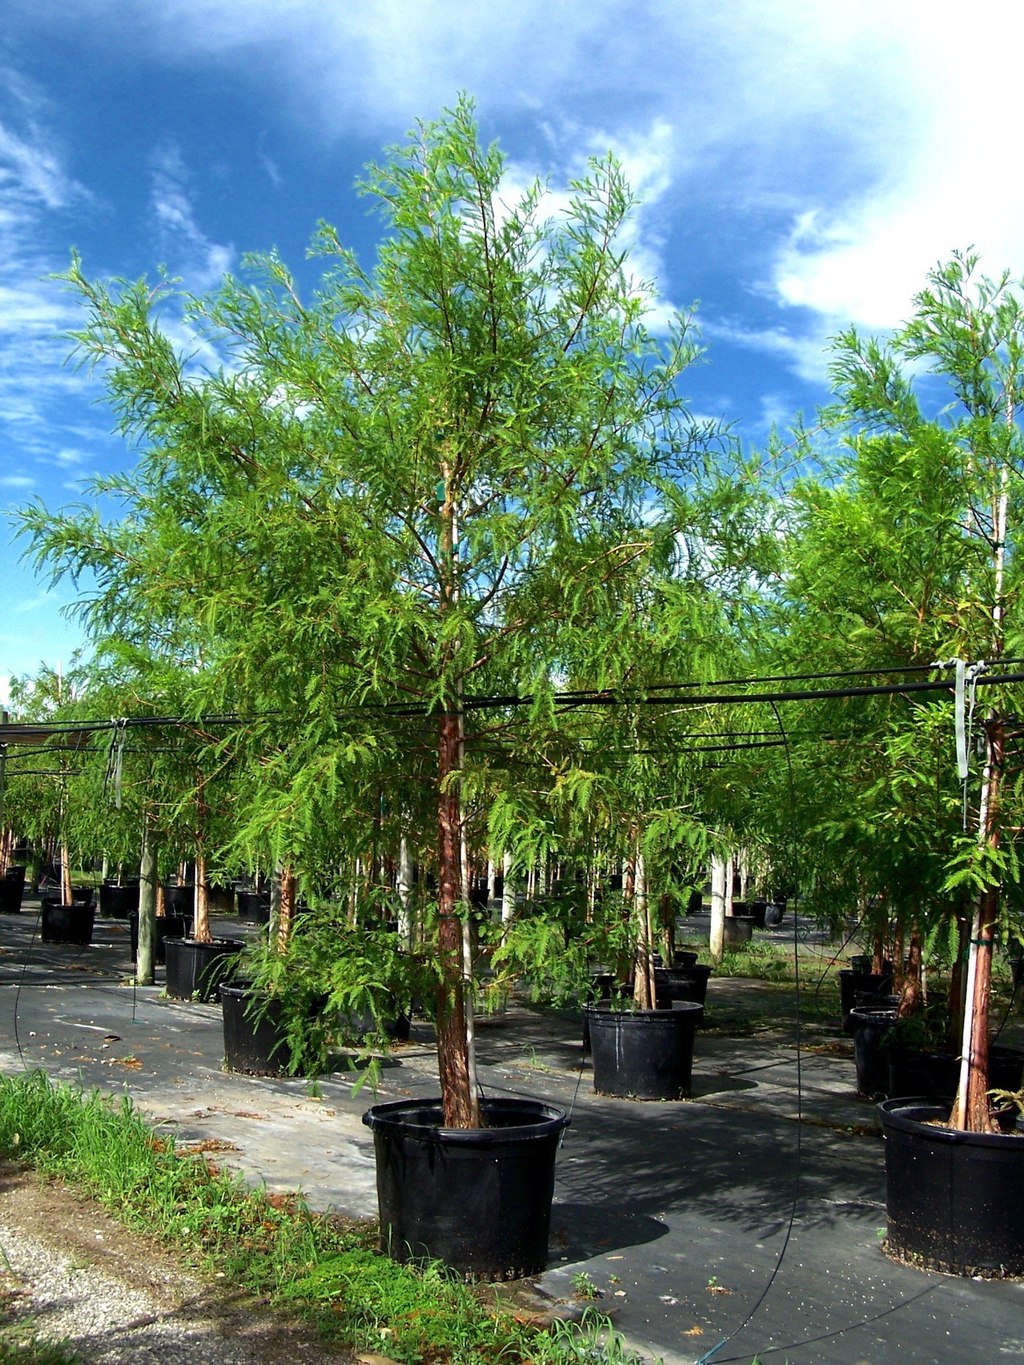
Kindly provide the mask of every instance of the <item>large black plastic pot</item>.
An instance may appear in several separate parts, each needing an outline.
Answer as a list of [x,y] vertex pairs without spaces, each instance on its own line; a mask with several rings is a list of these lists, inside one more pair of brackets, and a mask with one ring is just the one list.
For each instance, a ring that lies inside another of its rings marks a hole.
[[960,1065],[957,1057],[948,1052],[906,1046],[898,1043],[886,1048],[888,1075],[886,1095],[895,1097],[906,1096],[926,1097],[931,1100],[945,1100],[949,1104],[953,1099],[957,1089]]
[[924,1268],[964,1276],[996,1278],[1024,1275],[1024,1133],[970,1133],[941,1126],[948,1117],[948,1106],[921,1097],[888,1099],[879,1106],[885,1143],[887,1230],[885,1248],[890,1254]]
[[[887,1048],[888,1082],[887,1095],[895,1097],[910,1095],[952,1101],[959,1083],[960,1059],[949,1051],[919,1049],[897,1043]],[[989,1048],[989,1088],[1012,1091],[1021,1089],[1024,1078],[1024,1051],[994,1042]]]
[[219,990],[222,1008],[226,1070],[257,1075],[280,1076],[288,1073],[291,1055],[284,1024],[282,1007],[278,1000],[261,995],[246,983],[220,983]]
[[255,923],[268,923],[270,918],[270,894],[243,890],[238,890],[237,895],[237,907],[239,916],[243,921]]
[[890,1094],[888,1044],[898,1024],[897,1009],[892,1007],[855,1006],[850,1012],[850,1026],[853,1039],[858,1093],[868,1098],[883,1098]]
[[570,1121],[563,1110],[547,1103],[515,1097],[482,1100],[483,1128],[468,1130],[444,1128],[441,1099],[400,1100],[373,1106],[362,1117],[374,1135],[382,1249],[398,1261],[440,1259],[459,1273],[490,1279],[514,1279],[540,1273],[546,1265],[556,1156],[560,1135]]
[[42,898],[41,905],[40,939],[44,942],[70,943],[84,946],[91,943],[94,925],[94,906],[90,903],[62,904],[58,899]]
[[724,921],[724,943],[727,948],[738,948],[745,947],[751,940],[755,922],[752,916],[742,916],[734,914],[725,916]]
[[163,889],[165,914],[169,916],[176,915],[181,916],[194,914],[195,898],[195,889],[193,884],[165,885]]
[[692,1002],[680,1002],[671,1009],[642,1010],[617,1008],[610,1004],[600,1002],[587,1006],[594,1076],[594,1088],[597,1093],[639,1099],[675,1100],[689,1095],[691,1087],[694,1033],[703,1015],[703,1006]]
[[858,1003],[858,996],[889,996],[892,986],[892,972],[877,974],[850,969],[845,969],[838,973],[839,979],[840,1001],[843,1032],[851,1033],[849,1016],[850,1012]]
[[166,966],[165,983],[166,994],[173,999],[208,1001],[217,1000],[219,986],[230,974],[235,964],[233,960],[245,946],[243,940],[219,939],[207,943],[184,937],[168,939],[164,944]]
[[20,913],[25,881],[26,869],[23,865],[11,865],[4,876],[0,881],[0,913]]
[[100,887],[99,896],[100,913],[101,917],[127,919],[133,911],[138,912],[140,890],[138,882],[133,882],[121,885],[113,882],[103,882]]
[[[193,932],[193,921],[191,916],[168,915],[154,919],[155,932],[154,961],[158,966],[166,962],[165,946],[167,940],[184,938]],[[139,915],[137,911],[129,914],[131,953],[133,961],[137,956],[138,950],[138,925]]]
[[664,991],[668,1003],[685,1002],[697,1003],[703,1006],[706,1002],[707,984],[712,971],[711,967],[694,961],[691,965],[680,965],[666,969],[657,969],[655,974],[659,995]]

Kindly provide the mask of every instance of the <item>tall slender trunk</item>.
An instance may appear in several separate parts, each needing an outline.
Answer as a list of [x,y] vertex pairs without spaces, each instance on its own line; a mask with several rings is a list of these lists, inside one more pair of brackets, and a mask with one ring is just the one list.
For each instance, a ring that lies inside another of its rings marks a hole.
[[209,914],[210,906],[209,883],[206,848],[207,806],[203,780],[200,776],[197,785],[197,834],[194,870],[194,922],[193,937],[196,942],[207,943],[212,942]]
[[277,889],[276,939],[278,951],[282,953],[287,951],[295,916],[296,888],[296,878],[290,865],[284,865],[278,871],[275,881]]
[[633,912],[637,929],[637,944],[634,966],[634,1001],[640,1009],[654,1009],[656,1004],[656,993],[653,960],[653,939],[649,896],[647,892],[646,868],[643,854],[637,846],[633,862],[632,891]]
[[154,971],[156,930],[155,925],[158,894],[160,890],[158,883],[158,864],[156,840],[148,818],[143,822],[140,864],[140,875],[136,972],[136,982],[140,985],[154,985]]
[[441,977],[436,1016],[438,1060],[445,1126],[453,1128],[469,1128],[479,1126],[478,1106],[471,1086],[466,1026],[462,931],[457,909],[463,898],[461,884],[461,806],[458,782],[461,741],[459,712],[448,710],[441,715],[439,726],[438,876],[438,963]]
[[900,993],[899,1014],[901,1018],[910,1016],[919,1012],[923,1006],[923,976],[922,935],[918,922],[915,920],[911,923],[906,968],[903,974]]
[[516,887],[512,869],[513,865],[511,852],[507,851],[503,855],[503,880],[501,917],[503,923],[507,923],[514,917],[516,909]]
[[[961,1065],[958,1091],[950,1121],[952,1127],[979,1132],[994,1131],[988,1095],[988,1036],[992,965],[1000,895],[996,887],[985,887],[978,896],[973,920],[968,961],[963,1028],[961,1040]],[[986,725],[987,747],[979,823],[979,841],[990,850],[997,851],[1000,841],[1000,782],[1004,753],[1004,727],[1000,718],[990,718]]]
[[724,940],[728,885],[731,878],[731,860],[726,860],[716,855],[711,858],[711,898],[710,902],[711,916],[709,944],[709,951],[713,962],[719,965],[724,954]]
[[411,846],[407,836],[403,834],[400,838],[398,868],[397,890],[399,903],[399,931],[402,942],[410,950],[413,946],[414,931],[413,916],[413,886],[414,870]]

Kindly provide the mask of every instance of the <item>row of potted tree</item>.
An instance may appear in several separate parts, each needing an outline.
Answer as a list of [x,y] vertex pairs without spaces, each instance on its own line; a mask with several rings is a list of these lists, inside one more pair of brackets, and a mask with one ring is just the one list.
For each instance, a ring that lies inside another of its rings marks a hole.
[[[1021,313],[1009,281],[983,278],[969,255],[936,269],[908,324],[884,344],[846,333],[832,347],[836,403],[817,431],[745,456],[721,428],[689,414],[680,386],[700,352],[689,314],[663,328],[652,288],[635,278],[625,249],[633,198],[614,159],[593,162],[556,215],[538,185],[508,203],[501,153],[482,145],[466,99],[367,172],[363,186],[383,212],[388,234],[370,271],[324,226],[313,244],[326,266],[311,299],[276,255],[256,258],[209,296],[185,296],[170,284],[94,282],[74,259],[66,279],[85,309],[75,348],[99,372],[137,461],[126,473],[94,483],[95,505],[57,515],[40,505],[21,514],[35,556],[54,573],[90,576],[81,608],[96,648],[82,696],[51,703],[73,724],[109,715],[103,760],[61,757],[55,789],[92,781],[112,859],[140,844],[144,911],[160,848],[196,860],[196,939],[210,937],[203,899],[209,881],[258,865],[274,871],[281,897],[261,970],[287,1001],[304,953],[315,959],[329,1005],[386,1015],[398,998],[428,1001],[438,1040],[439,1100],[378,1121],[382,1181],[397,1164],[384,1139],[404,1123],[427,1152],[444,1132],[490,1149],[512,1120],[479,1094],[472,1027],[483,971],[551,983],[620,952],[636,1012],[657,1011],[655,965],[672,909],[743,845],[825,919],[897,922],[906,1012],[917,1009],[925,955],[953,941],[962,1074],[947,1133],[993,1133],[986,1058],[992,952],[1017,932],[1015,714]],[[570,878],[546,903],[506,917],[492,946],[473,912],[471,889],[487,860],[503,863],[507,880],[557,860]],[[600,865],[621,870],[621,898],[596,895]],[[167,321],[188,327],[196,345],[176,351]],[[201,370],[192,358],[199,345],[221,363]],[[559,1121],[530,1112],[525,1129]]]

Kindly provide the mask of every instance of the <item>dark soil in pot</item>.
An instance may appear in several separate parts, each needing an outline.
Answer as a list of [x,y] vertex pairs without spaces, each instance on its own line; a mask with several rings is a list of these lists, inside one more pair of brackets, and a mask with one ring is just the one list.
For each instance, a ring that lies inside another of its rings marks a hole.
[[895,1099],[880,1104],[885,1148],[887,1226],[885,1249],[890,1255],[919,1267],[956,1275],[989,1278],[1024,1276],[1024,1136],[1019,1133],[972,1134],[942,1126],[949,1114],[948,1105],[921,1098]]
[[600,1003],[588,1006],[595,1089],[596,1093],[639,1099],[674,1100],[689,1096],[691,1086],[694,1034],[703,1014],[703,1007],[693,1002],[680,1002],[675,1008],[649,1010],[619,1009],[610,1004]]
[[382,1249],[399,1261],[439,1259],[462,1274],[494,1280],[520,1278],[541,1273],[547,1262],[555,1161],[561,1133],[569,1121],[563,1110],[551,1105],[519,1097],[482,1100],[484,1127],[473,1130],[444,1129],[440,1099],[401,1100],[373,1106],[362,1118],[374,1135]]
[[228,979],[236,964],[234,960],[244,947],[244,941],[231,939],[217,939],[207,944],[187,937],[167,939],[164,944],[166,966],[165,987],[168,996],[175,999],[209,1002],[218,999],[218,990],[222,981]]

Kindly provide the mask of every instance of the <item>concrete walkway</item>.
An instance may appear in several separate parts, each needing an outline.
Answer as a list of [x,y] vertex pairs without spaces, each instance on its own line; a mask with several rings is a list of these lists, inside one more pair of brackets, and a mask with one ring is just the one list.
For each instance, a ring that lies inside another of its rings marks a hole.
[[[727,1337],[714,1362],[868,1365],[1024,1360],[1024,1285],[952,1279],[893,1264],[879,1250],[885,1222],[882,1145],[873,1105],[855,1095],[852,1050],[832,1018],[805,1025],[798,1053],[794,1028],[779,1026],[736,1039],[714,1029],[716,1012],[761,989],[756,981],[711,979],[707,1031],[698,1034],[691,1101],[638,1103],[595,1096],[577,1018],[518,1007],[479,1022],[478,1048],[485,1091],[548,1098],[573,1112],[557,1167],[550,1268],[538,1283],[554,1297],[570,1296],[573,1276],[584,1271],[602,1294],[599,1301],[634,1348],[669,1365],[691,1365]],[[143,1113],[185,1142],[217,1140],[220,1163],[276,1190],[302,1189],[312,1206],[370,1218],[376,1215],[372,1138],[360,1119],[373,1097],[342,1071],[316,1082],[251,1078],[224,1073],[220,1007],[166,1000],[161,989],[131,986],[127,925],[99,919],[90,948],[39,943],[35,904],[27,902],[21,916],[0,916],[0,1066],[6,1072],[41,1067],[54,1077],[130,1097]],[[396,1050],[375,1091],[380,1100],[437,1093],[436,1068],[429,1025],[414,1020],[411,1043]],[[215,932],[239,936],[237,919],[215,920]]]

